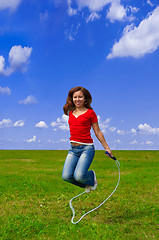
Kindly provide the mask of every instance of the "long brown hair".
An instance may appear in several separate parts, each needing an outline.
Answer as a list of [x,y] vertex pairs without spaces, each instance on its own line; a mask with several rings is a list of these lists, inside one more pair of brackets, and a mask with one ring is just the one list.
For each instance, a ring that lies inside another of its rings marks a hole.
[[73,94],[78,91],[82,91],[84,95],[85,99],[85,107],[91,109],[93,108],[90,105],[92,101],[92,97],[89,91],[83,87],[79,86],[77,87],[75,87],[70,90],[68,94],[68,96],[66,102],[66,103],[63,108],[65,114],[68,115],[68,112],[75,109],[75,106],[73,102]]

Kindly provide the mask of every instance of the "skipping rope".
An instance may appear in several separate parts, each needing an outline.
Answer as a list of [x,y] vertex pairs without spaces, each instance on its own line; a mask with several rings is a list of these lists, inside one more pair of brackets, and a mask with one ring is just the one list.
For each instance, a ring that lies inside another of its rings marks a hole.
[[113,195],[117,188],[119,184],[120,180],[120,167],[119,169],[120,164],[114,156],[111,156],[106,150],[105,154],[112,158],[114,160],[115,160],[119,173],[119,176],[117,184],[115,188],[111,194],[98,206],[95,208],[87,212],[83,215],[81,217],[78,221],[74,222],[75,212],[75,211],[72,205],[72,201],[76,198],[86,193],[86,191],[85,191],[78,195],[74,197],[70,200],[69,205],[72,211],[73,215],[71,220],[72,224],[76,224],[80,222],[84,216],[85,217],[88,214],[96,210],[100,207]]

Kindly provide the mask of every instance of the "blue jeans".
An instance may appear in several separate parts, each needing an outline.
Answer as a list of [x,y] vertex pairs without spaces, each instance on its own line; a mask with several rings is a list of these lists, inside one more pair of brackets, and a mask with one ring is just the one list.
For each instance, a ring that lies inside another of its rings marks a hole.
[[62,176],[63,180],[78,186],[85,189],[86,185],[93,186],[94,184],[94,174],[92,170],[88,171],[89,168],[92,162],[94,157],[95,151],[94,145],[85,145],[75,146],[71,145],[71,149],[70,149],[66,158],[65,163],[63,169]]

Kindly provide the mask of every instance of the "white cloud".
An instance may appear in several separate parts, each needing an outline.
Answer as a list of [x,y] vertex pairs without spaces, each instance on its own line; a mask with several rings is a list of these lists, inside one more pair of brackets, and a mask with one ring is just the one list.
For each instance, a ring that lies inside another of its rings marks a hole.
[[[159,19],[159,7],[158,7],[150,14],[149,14],[147,18],[146,18],[142,21],[141,22],[138,27],[133,27],[133,29],[128,30],[128,27],[125,28],[127,29],[123,31],[123,35],[119,41],[119,42],[115,43],[110,54],[106,58],[109,59],[117,57],[127,57],[129,56],[137,58],[144,56],[145,54],[154,52],[159,46],[159,23],[158,25]],[[131,27],[132,28],[132,24]]]
[[68,9],[68,15],[71,16],[76,15],[77,14],[77,10],[70,7]]
[[49,19],[49,15],[47,9],[45,12],[41,12],[40,15],[40,20],[41,22],[45,22]]
[[147,0],[147,4],[151,6],[152,7],[155,5],[149,0]]
[[60,128],[58,129],[63,130],[69,130],[68,126],[66,125],[62,125],[58,127]]
[[101,17],[98,13],[94,12],[92,12],[86,20],[87,24],[89,22],[93,22],[95,20],[100,18]]
[[25,120],[19,120],[14,123],[14,127],[23,127],[25,123]]
[[23,127],[25,123],[25,120],[19,120],[14,123],[13,124],[12,120],[8,119],[2,119],[4,120],[0,121],[0,128],[4,128],[17,127]]
[[73,25],[72,23],[71,28],[66,30],[65,33],[66,38],[70,40],[71,41],[75,40],[75,37],[78,33],[79,29],[81,25],[79,22],[77,25]]
[[38,102],[36,98],[32,95],[29,95],[26,99],[22,100],[21,100],[17,103],[26,105],[31,104],[37,104]]
[[55,122],[53,122],[50,124],[53,128],[57,126],[56,120]]
[[135,13],[139,11],[139,9],[140,8],[129,6],[127,7],[127,11],[129,11],[133,13]]
[[148,141],[145,142],[146,145],[152,145],[153,143],[153,142],[148,140]]
[[12,11],[16,10],[21,1],[22,0],[0,0],[0,10],[9,9],[13,10]]
[[56,118],[58,119],[50,124],[54,131],[58,130],[56,129],[65,130],[69,130],[68,119],[68,115],[67,117],[64,113],[61,118]]
[[109,131],[111,132],[115,132],[116,131],[116,127],[109,127]]
[[13,72],[17,70],[24,71],[25,71],[26,67],[26,65],[30,56],[31,56],[32,48],[30,47],[24,47],[23,49],[23,47],[19,45],[20,46],[13,46],[10,51],[9,54],[9,58],[10,66],[8,70],[8,72],[12,73]]
[[34,126],[37,128],[48,128],[47,124],[43,121],[41,121]]
[[122,20],[127,16],[125,8],[120,3],[120,1],[113,1],[110,8],[109,9],[107,13],[107,18],[110,19],[111,22],[115,22],[113,21],[118,20],[121,21]]
[[131,129],[130,133],[136,134],[136,130],[134,128],[132,129]]
[[64,114],[63,114],[61,118],[62,119],[58,118],[57,121],[60,123],[68,123],[68,116]]
[[102,121],[100,115],[97,116],[98,120],[99,126],[101,130],[104,134],[107,132],[111,132],[112,133],[116,131],[116,127],[112,126],[109,125],[109,124],[111,120],[111,118],[107,118],[106,120]]
[[138,144],[137,140],[133,140],[133,141],[129,143],[133,145],[134,144]]
[[9,54],[9,58],[8,60],[10,65],[5,70],[5,60],[3,56],[0,56],[0,74],[8,76],[17,71],[20,71],[25,72],[27,69],[27,65],[29,61],[30,55],[31,57],[32,47],[24,47],[24,48],[20,45],[18,46],[13,46],[10,51]]
[[77,10],[72,8],[71,5],[72,1],[71,0],[67,0],[68,8],[68,15],[71,16],[72,16],[77,14]]
[[123,130],[117,130],[117,134],[122,135],[126,134],[125,133],[125,131]]
[[0,85],[0,92],[2,95],[6,94],[10,95],[11,94],[11,90],[7,87],[1,87]]
[[[105,8],[103,7],[109,6],[109,9],[107,13],[107,18],[111,20],[109,21],[122,20],[126,17],[127,13],[126,14],[127,8],[126,10],[122,4],[121,6],[120,0],[83,0],[76,0],[76,2],[78,6],[78,10],[80,11],[85,7],[89,9],[89,11],[94,15],[90,15],[90,19],[88,18],[87,17],[87,22],[91,21],[95,19],[99,19],[101,17],[95,13],[101,11]],[[71,0],[68,0],[68,5],[70,8],[71,4]]]
[[155,127],[156,128],[153,128],[149,125],[145,123],[146,124],[142,124],[138,125],[137,130],[139,133],[148,134],[156,135],[159,134],[159,128]]
[[35,136],[33,136],[33,138],[25,141],[28,143],[35,142],[36,142],[37,137]]
[[76,0],[77,3],[80,10],[85,7],[88,7],[90,11],[100,11],[108,4],[114,1],[115,0],[97,0],[99,1],[95,0]]
[[105,133],[105,130],[109,127],[108,123],[112,120],[109,118],[108,118],[104,121],[102,121],[100,115],[97,116],[98,120],[99,126],[100,127],[102,132],[104,131]]
[[[67,0],[67,7],[68,7],[67,11],[69,16],[79,15],[82,17],[81,18],[85,19],[86,23],[95,21],[100,19],[103,13],[101,12],[105,7],[105,12],[106,18],[113,22],[117,20],[120,21],[127,20],[131,21],[130,20],[134,19],[132,15],[135,12],[137,11],[137,8],[129,6],[123,7],[125,6],[121,5],[121,1],[119,0],[77,0],[73,1],[71,0]],[[78,18],[74,18],[75,20],[73,24],[65,31],[65,37],[71,41],[75,40],[75,38],[81,24],[75,22]],[[106,9],[108,9],[109,7],[109,9],[106,15]],[[131,14],[128,18],[127,14]],[[87,11],[85,11],[85,8],[87,8]],[[75,8],[72,8],[72,4],[73,6]],[[88,15],[89,12],[89,17]]]
[[119,139],[118,139],[114,141],[114,143],[121,144],[121,140]]
[[56,142],[53,143],[56,143],[65,142],[69,142],[69,140],[67,139],[62,139]]
[[5,64],[5,60],[3,56],[1,54],[0,59],[0,74],[5,74],[5,68],[4,70]]
[[62,143],[69,142],[69,139],[61,139],[57,141],[54,141],[49,139],[47,142],[50,143],[55,144],[60,143],[64,142]]
[[134,20],[135,20],[135,18],[134,14],[138,12],[140,9],[135,7],[130,6],[126,6],[125,10],[127,14],[126,18],[125,16],[123,20],[126,20],[130,22]]
[[[127,17],[127,12],[131,12],[130,11],[133,13],[137,11],[137,8],[129,6],[128,5],[125,9],[123,5],[121,5],[121,1],[119,0],[83,0],[76,0],[77,6],[78,4],[78,8],[80,11],[84,8],[87,7],[91,13],[93,13],[101,11],[107,6],[109,7],[109,10],[107,12],[107,18],[112,22],[114,22],[116,20],[121,21],[125,18]],[[71,2],[71,0],[68,0],[68,2]],[[70,3],[69,6],[71,5]]]
[[0,128],[5,128],[12,127],[12,121],[9,119],[2,119],[4,120],[0,121]]

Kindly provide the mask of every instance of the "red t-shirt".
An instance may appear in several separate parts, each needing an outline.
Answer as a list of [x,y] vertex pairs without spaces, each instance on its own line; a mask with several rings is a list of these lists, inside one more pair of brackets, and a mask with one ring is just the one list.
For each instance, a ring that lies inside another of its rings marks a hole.
[[93,139],[91,138],[91,134],[90,132],[92,123],[96,122],[98,121],[96,113],[92,109],[88,109],[85,113],[82,114],[77,117],[76,118],[73,114],[73,111],[70,111],[69,116],[69,121],[68,121],[70,129],[70,133],[71,137],[70,136],[70,141],[73,141],[83,143],[93,143]]

